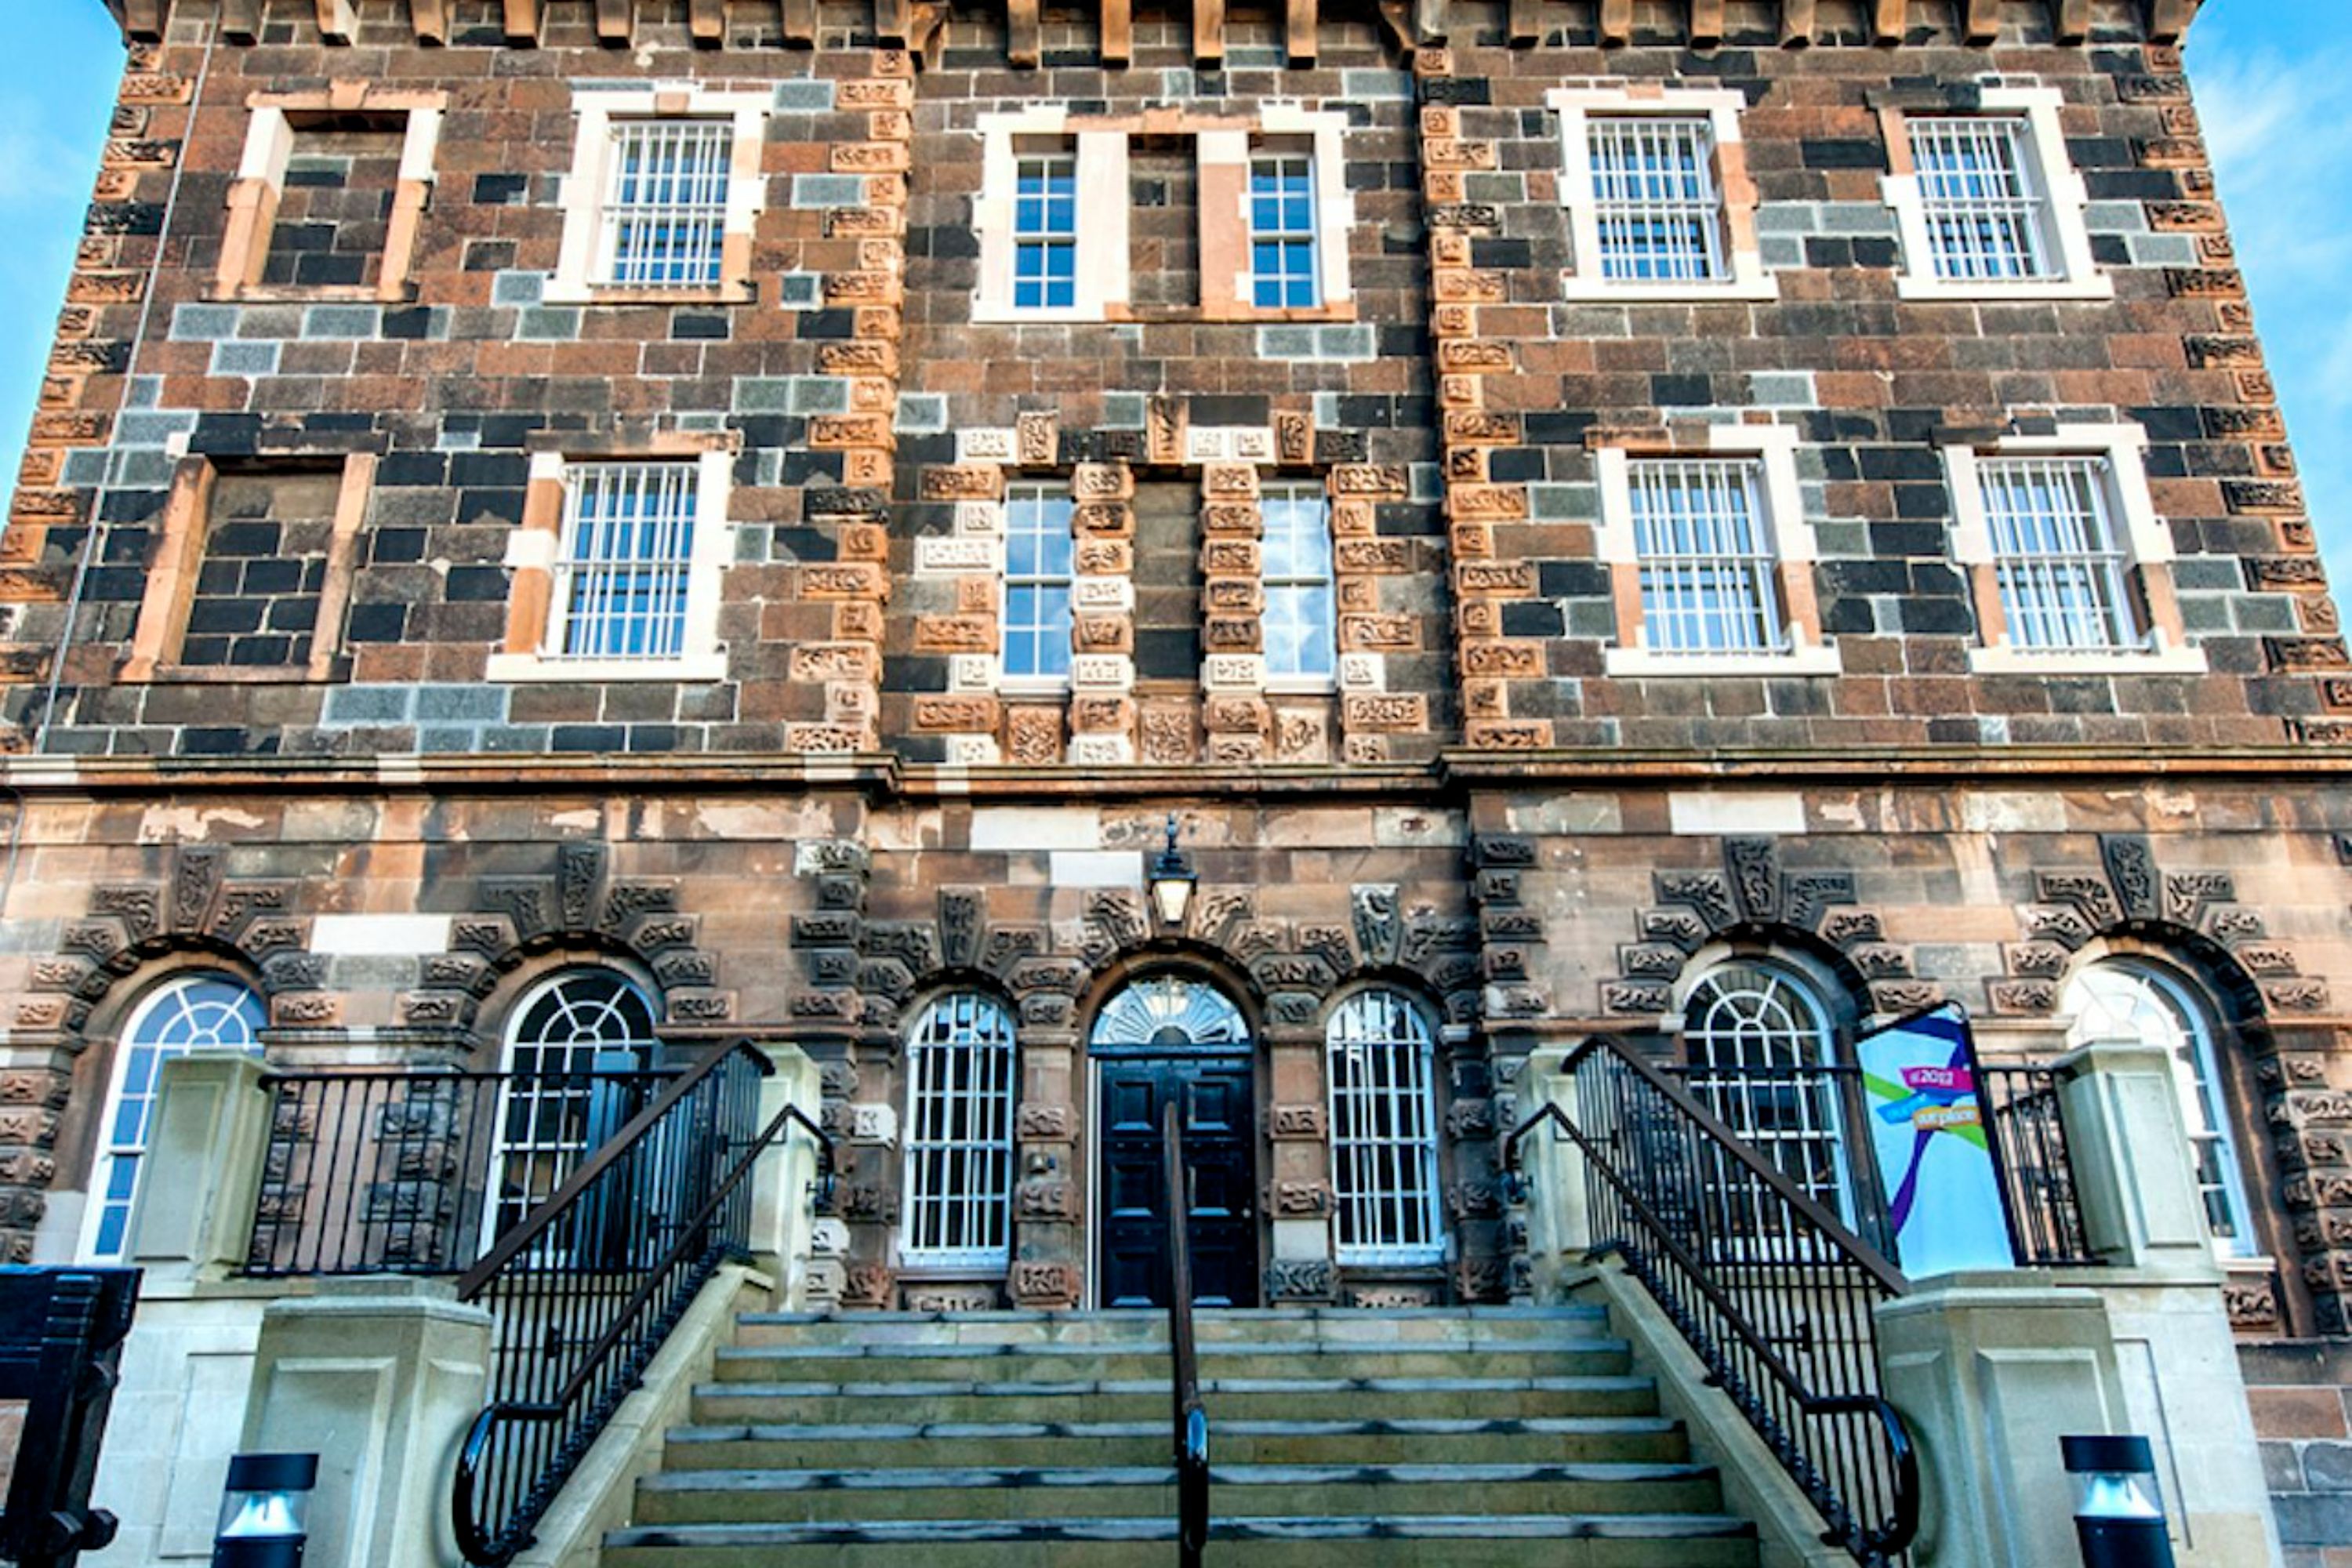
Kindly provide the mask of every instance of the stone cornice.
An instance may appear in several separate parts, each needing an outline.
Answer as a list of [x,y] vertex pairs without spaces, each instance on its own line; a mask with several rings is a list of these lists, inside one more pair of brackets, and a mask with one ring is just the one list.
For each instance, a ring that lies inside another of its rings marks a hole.
[[[1945,10],[1914,0],[1861,0],[1866,31],[1832,36],[1818,0],[1780,0],[1780,42],[1794,48],[1820,44],[1899,45],[1934,37]],[[719,47],[736,43],[749,27],[803,47],[817,41],[820,0],[688,0],[688,34],[698,47]],[[553,17],[591,18],[597,40],[612,47],[634,46],[646,16],[668,8],[634,0],[502,0],[502,33],[510,47],[536,47]],[[1533,43],[1564,26],[1613,47],[1635,41],[1636,0],[1507,0],[1507,35],[1514,45]],[[101,0],[131,39],[159,39],[173,17],[215,16],[226,40],[251,43],[258,32],[262,0]],[[1961,36],[1971,44],[1990,44],[2017,13],[2040,12],[2058,41],[2080,45],[2090,38],[2092,0],[1959,0],[1955,9]],[[1374,0],[1382,24],[1405,51],[1444,45],[1456,27],[1470,29],[1446,0]],[[873,0],[875,35],[884,46],[925,49],[935,41],[947,14],[944,0]],[[2165,45],[2181,41],[2203,0],[2138,0],[2146,40]],[[1727,0],[1677,0],[1684,42],[1705,48],[1726,38]],[[1009,59],[1017,67],[1038,64],[1039,0],[1007,0]],[[1285,13],[1293,61],[1310,64],[1315,58],[1319,0],[1287,0]],[[452,0],[404,0],[408,20],[420,43],[451,43]],[[1194,53],[1205,61],[1223,56],[1224,0],[1193,0]],[[320,36],[331,45],[354,42],[361,25],[355,0],[313,0]],[[1102,0],[1106,62],[1123,65],[1131,46],[1132,0]]]
[[880,752],[831,758],[771,755],[618,758],[400,756],[377,759],[183,759],[19,756],[0,761],[0,787],[26,800],[121,795],[524,793],[642,794],[845,791],[881,799],[1123,799],[1191,796],[1420,798],[1525,787],[1726,784],[2065,785],[2086,781],[2293,780],[2315,785],[2352,779],[2352,751],[2281,747],[2232,749],[1896,748],[1870,752],[1650,752],[1593,749],[1509,752],[1452,749],[1429,764],[1357,765],[1315,764],[1104,768],[1060,766],[961,768],[909,763]]

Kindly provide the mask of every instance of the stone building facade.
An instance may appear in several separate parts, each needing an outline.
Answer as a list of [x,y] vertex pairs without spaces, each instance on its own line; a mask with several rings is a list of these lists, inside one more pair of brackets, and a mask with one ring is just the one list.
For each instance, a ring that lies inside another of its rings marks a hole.
[[[1714,0],[975,8],[889,0],[121,0],[131,59],[0,554],[9,808],[0,1220],[13,1258],[67,1258],[101,1235],[134,1042],[173,985],[206,976],[249,994],[276,1061],[499,1065],[565,976],[604,974],[646,1001],[663,1050],[789,1040],[824,1064],[829,1123],[853,1151],[830,1233],[838,1300],[868,1308],[1110,1300],[1114,1097],[1157,1049],[1229,1073],[1240,1289],[1264,1301],[1494,1300],[1514,1285],[1496,1156],[1529,1053],[1608,1031],[1715,1068],[1828,1057],[1868,1021],[1957,1000],[1990,1052],[2042,1057],[2124,1017],[2177,1043],[2246,1332],[2352,1330],[2352,1070],[2334,977],[2352,963],[2352,675],[2179,55],[2194,0]],[[1171,815],[1200,884],[1181,922],[1159,920],[1142,885]]]

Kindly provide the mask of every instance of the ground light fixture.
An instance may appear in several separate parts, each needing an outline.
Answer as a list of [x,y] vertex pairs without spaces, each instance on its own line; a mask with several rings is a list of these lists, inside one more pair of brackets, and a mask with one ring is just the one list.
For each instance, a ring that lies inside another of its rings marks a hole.
[[1190,860],[1178,847],[1178,821],[1172,812],[1166,822],[1166,847],[1150,862],[1147,885],[1152,906],[1163,930],[1181,930],[1199,879]]
[[2158,1489],[2150,1442],[2139,1436],[2068,1436],[2061,1438],[2064,1469],[2076,1479],[2078,1502],[2074,1516],[2084,1568],[2174,1568],[2175,1562]]
[[212,1562],[213,1568],[300,1568],[308,1539],[307,1520],[311,1495],[318,1482],[319,1457],[313,1453],[256,1453],[233,1456],[229,1463]]

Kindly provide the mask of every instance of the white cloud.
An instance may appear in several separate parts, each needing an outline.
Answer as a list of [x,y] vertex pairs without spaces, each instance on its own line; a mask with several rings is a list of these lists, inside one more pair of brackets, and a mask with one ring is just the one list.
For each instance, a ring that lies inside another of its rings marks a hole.
[[2200,119],[2272,367],[2296,444],[2307,497],[2338,588],[2352,587],[2352,443],[2338,438],[2352,419],[2352,119],[2341,114],[2338,66],[2320,53],[2300,56],[2247,47],[2225,27],[2211,26],[2192,37],[2193,77]]

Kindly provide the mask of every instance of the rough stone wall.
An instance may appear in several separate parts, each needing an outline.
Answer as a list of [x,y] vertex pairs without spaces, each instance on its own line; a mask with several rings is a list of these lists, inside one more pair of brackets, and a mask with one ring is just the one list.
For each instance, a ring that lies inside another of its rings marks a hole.
[[2241,1361],[2288,1568],[2334,1568],[2352,1558],[2352,1425],[2348,1425],[2344,1394],[2352,1378],[2339,1342],[2290,1341],[2241,1347]]

